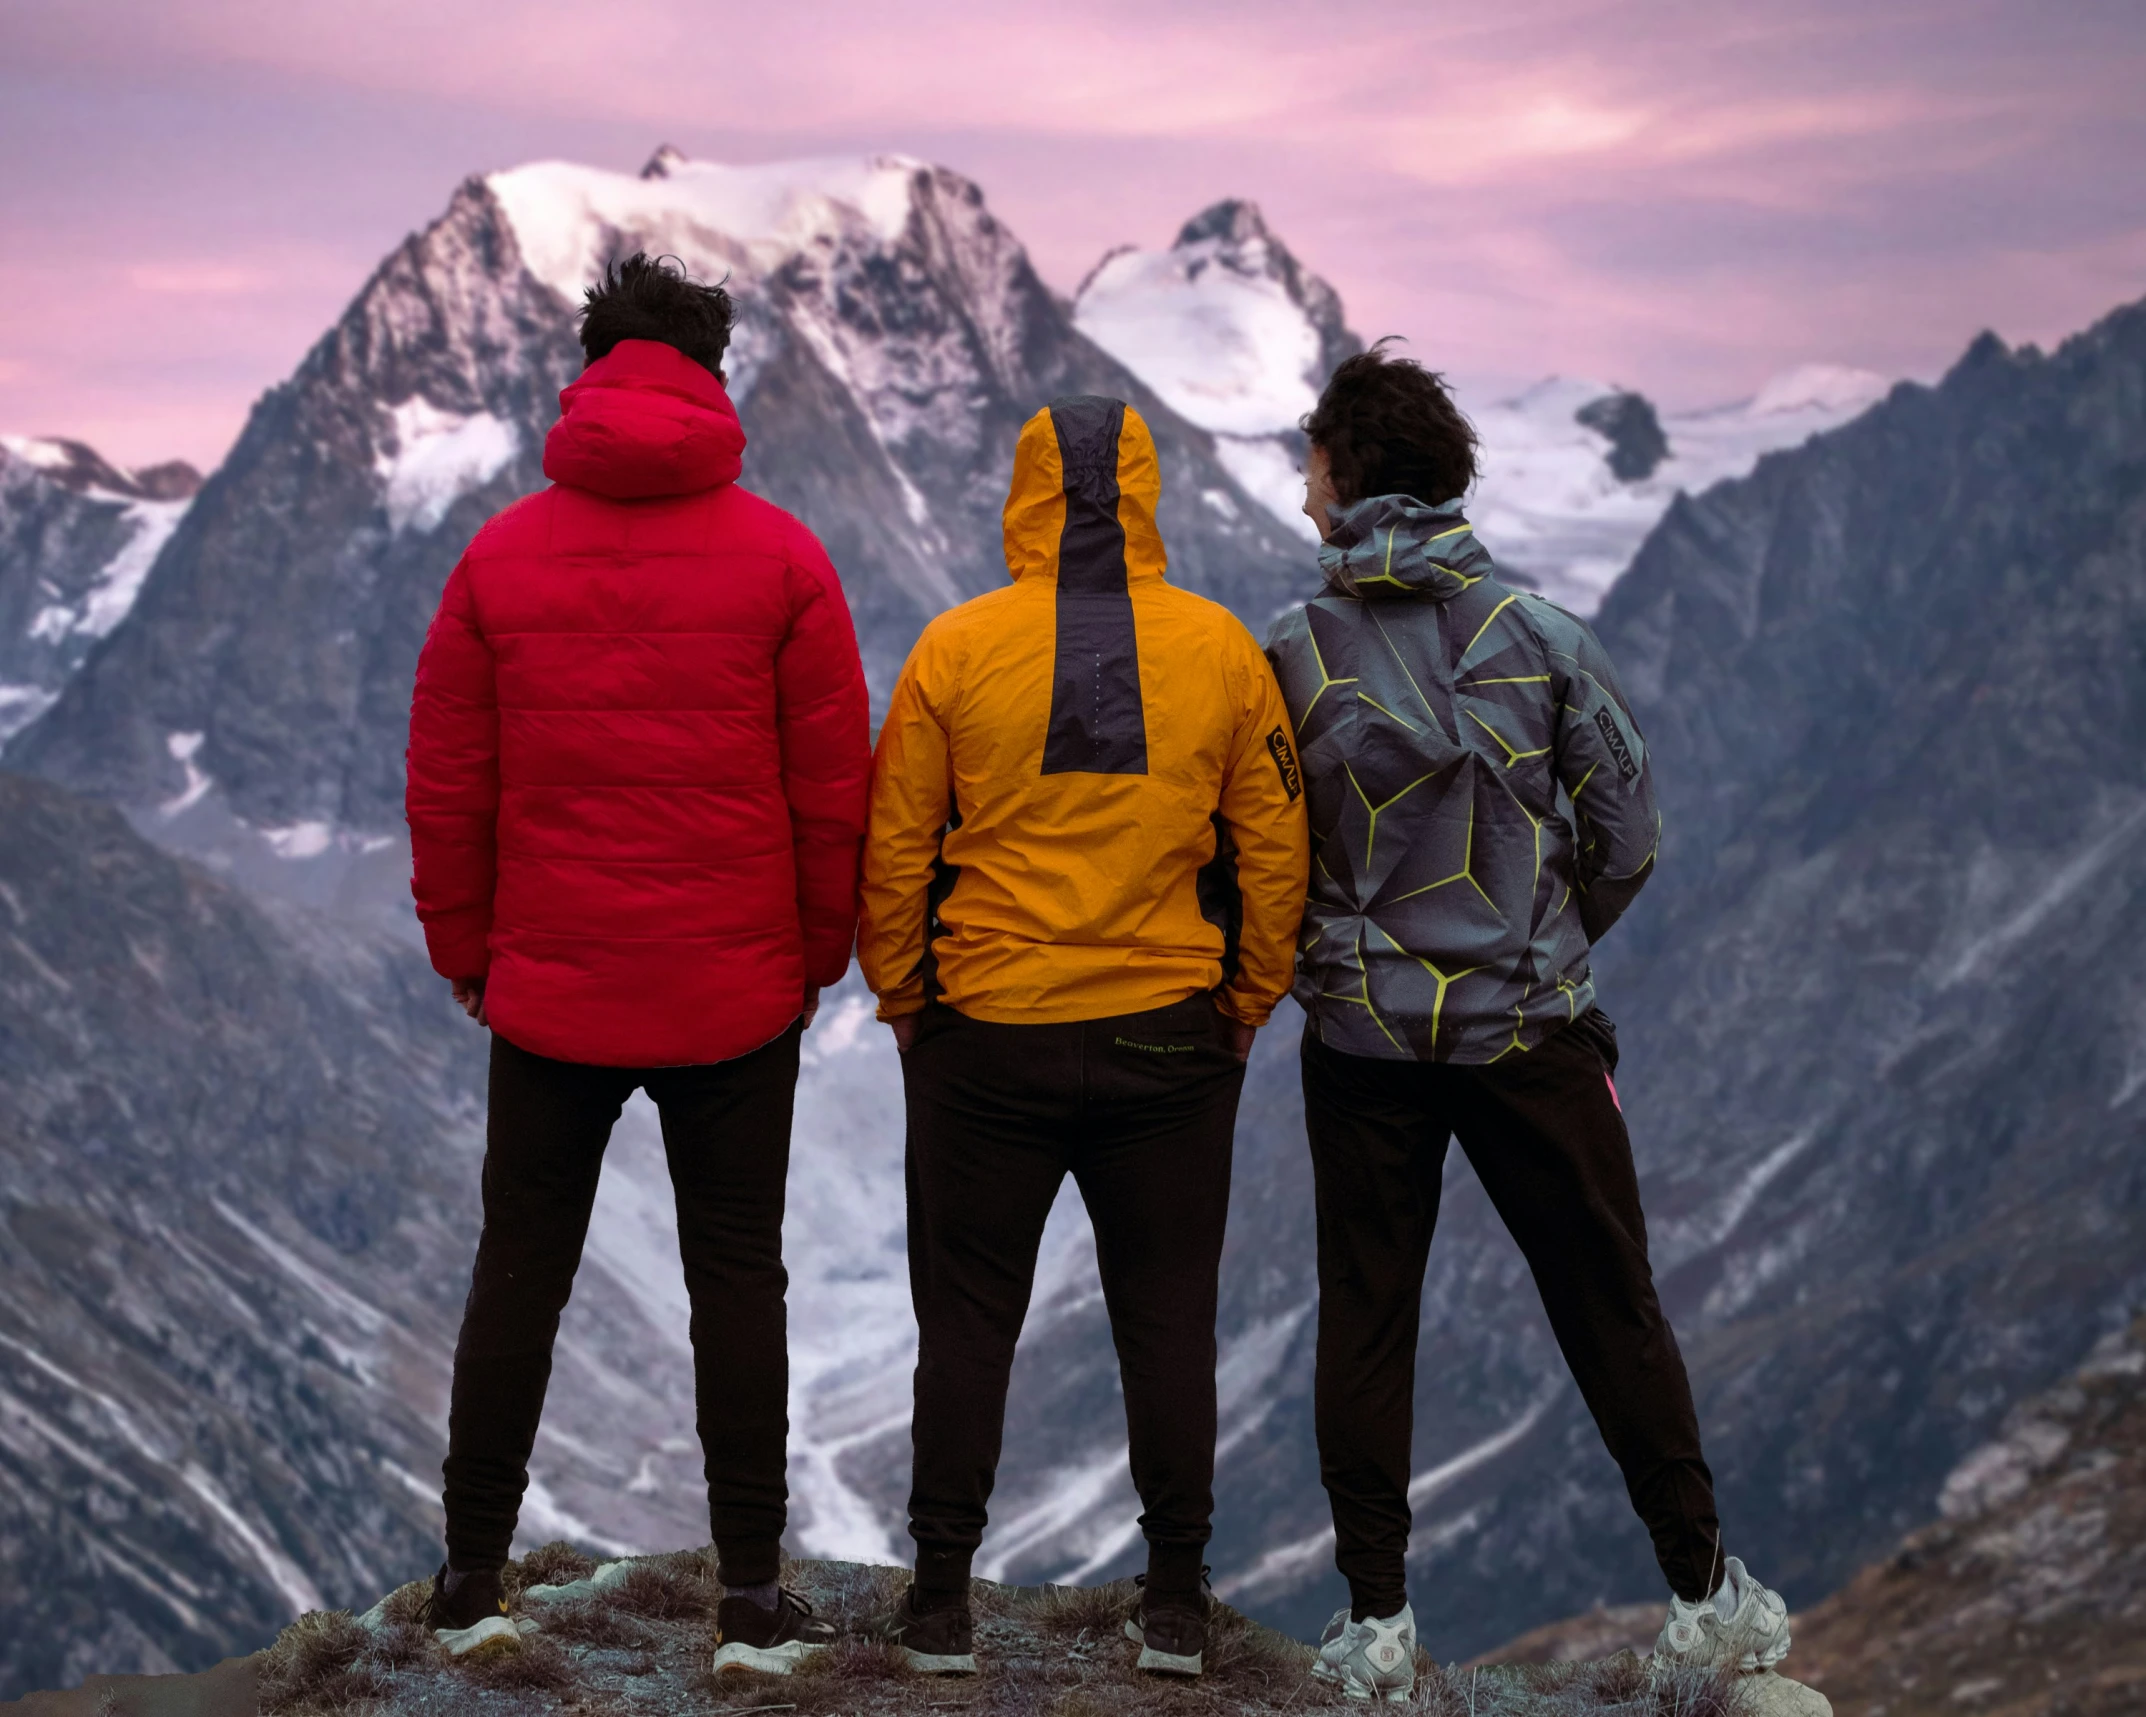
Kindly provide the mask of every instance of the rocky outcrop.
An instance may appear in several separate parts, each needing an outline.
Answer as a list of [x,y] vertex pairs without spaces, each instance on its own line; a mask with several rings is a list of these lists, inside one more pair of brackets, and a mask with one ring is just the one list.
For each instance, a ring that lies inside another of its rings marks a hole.
[[0,742],[47,710],[96,644],[124,619],[161,548],[175,528],[202,479],[180,461],[133,471],[119,470],[80,442],[0,438]]
[[[1131,1580],[1099,1587],[971,1585],[979,1670],[974,1677],[918,1677],[868,1633],[897,1601],[908,1576],[894,1568],[823,1562],[790,1562],[783,1578],[844,1636],[789,1676],[711,1672],[713,1606],[720,1595],[707,1554],[691,1552],[598,1565],[566,1544],[549,1545],[509,1569],[519,1632],[451,1662],[414,1620],[425,1586],[404,1586],[361,1617],[321,1614],[302,1618],[259,1661],[261,1709],[271,1717],[338,1711],[364,1699],[383,1712],[425,1714],[508,1708],[530,1714],[632,1705],[667,1710],[775,1710],[910,1717],[948,1708],[1047,1717],[1174,1717],[1223,1709],[1249,1717],[1350,1704],[1311,1676],[1312,1648],[1263,1628],[1222,1604],[1211,1611],[1203,1676],[1193,1680],[1140,1673],[1123,1628],[1138,1595]],[[1761,1709],[1740,1684],[1687,1674],[1652,1683],[1637,1659],[1487,1671],[1444,1666],[1419,1653],[1417,1692],[1408,1709],[1441,1717],[1583,1717],[1610,1710],[1690,1717],[1760,1717]]]
[[1940,1497],[1940,1518],[1795,1622],[1797,1664],[1843,1708],[1877,1717],[1953,1717],[1999,1711],[2019,1717],[2117,1717],[2146,1705],[2146,1319],[2097,1343],[2083,1366],[2058,1387],[2012,1408],[1997,1439],[1971,1454],[1947,1480]]
[[1587,402],[1574,413],[1577,423],[1602,435],[1609,444],[1606,461],[1612,474],[1622,483],[1637,483],[1649,478],[1671,454],[1671,447],[1654,406],[1642,394],[1622,389]]

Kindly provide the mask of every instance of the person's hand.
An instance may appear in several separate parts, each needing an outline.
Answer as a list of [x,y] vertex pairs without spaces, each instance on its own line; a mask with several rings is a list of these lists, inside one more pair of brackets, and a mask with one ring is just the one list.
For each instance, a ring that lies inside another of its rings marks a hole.
[[1248,1061],[1259,1027],[1246,1024],[1224,1015],[1225,1039],[1230,1052],[1241,1063]]
[[801,1026],[808,1030],[813,1024],[820,1007],[821,987],[807,982],[803,992],[803,1003],[800,1016]]
[[898,1051],[906,1055],[916,1039],[921,1016],[917,1012],[894,1017],[888,1023],[894,1037]]
[[485,979],[458,979],[451,982],[452,998],[463,1008],[466,1014],[481,1026],[488,1027],[488,1019],[485,1007]]

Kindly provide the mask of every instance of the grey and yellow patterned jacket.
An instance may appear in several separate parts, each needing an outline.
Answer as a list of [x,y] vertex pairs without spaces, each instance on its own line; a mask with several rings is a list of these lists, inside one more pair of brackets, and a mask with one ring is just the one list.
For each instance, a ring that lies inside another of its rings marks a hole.
[[1484,1063],[1530,1047],[1593,1005],[1589,949],[1630,904],[1651,871],[1660,829],[1644,743],[1602,648],[1585,622],[1539,596],[1506,585],[1454,501],[1434,508],[1394,495],[1351,506],[1319,553],[1328,591],[1277,622],[1267,648],[1297,729],[1315,854],[1294,992],[1329,1048],[1377,1058]]

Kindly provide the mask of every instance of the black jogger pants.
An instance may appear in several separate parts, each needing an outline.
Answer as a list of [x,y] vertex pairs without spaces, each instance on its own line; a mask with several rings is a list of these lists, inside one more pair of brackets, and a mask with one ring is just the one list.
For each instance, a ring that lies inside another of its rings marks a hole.
[[726,1583],[755,1585],[777,1579],[786,1512],[787,1364],[782,1224],[801,1027],[795,1024],[770,1043],[731,1062],[659,1069],[624,1069],[563,1062],[531,1054],[494,1033],[490,1069],[488,1139],[482,1179],[484,1223],[455,1357],[444,1495],[449,1559],[457,1568],[495,1567],[508,1557],[551,1367],[554,1338],[578,1267],[609,1134],[631,1092],[645,1087],[658,1109],[675,1196],[696,1374],[696,1407],[709,1493],[711,1530]]
[[1647,1529],[1663,1572],[1677,1595],[1694,1600],[1711,1591],[1719,1546],[1714,1494],[1681,1353],[1656,1297],[1630,1144],[1592,1017],[1494,1065],[1393,1062],[1335,1052],[1307,1028],[1302,1053],[1306,1118],[1315,1174],[1320,1291],[1314,1411],[1322,1472],[1337,1530],[1337,1560],[1358,1615],[1392,1616],[1405,1600],[1415,1365],[1423,1284],[1449,1138],[1456,1134],[1484,1189],[1529,1263],[1556,1339]]
[[1101,1281],[1122,1373],[1134,1484],[1142,1500],[1151,1589],[1188,1595],[1198,1590],[1202,1551],[1210,1535],[1215,1434],[1217,1277],[1226,1219],[1234,1123],[1243,1076],[1212,998],[1205,993],[1157,1010],[1081,1023],[1006,1025],[975,1021],[939,1004],[927,1009],[905,1059],[909,1263],[920,1341],[915,1391],[911,1532],[918,1545],[918,1587],[927,1594],[965,1593],[1000,1455],[1008,1381],[1047,1217],[1065,1174],[1073,1174],[1094,1227]]

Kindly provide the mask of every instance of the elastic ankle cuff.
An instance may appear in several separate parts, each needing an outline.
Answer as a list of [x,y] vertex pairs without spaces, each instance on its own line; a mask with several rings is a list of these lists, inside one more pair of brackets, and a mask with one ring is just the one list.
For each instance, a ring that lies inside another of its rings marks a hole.
[[1152,1596],[1191,1597],[1200,1594],[1203,1571],[1204,1545],[1150,1544],[1145,1591]]
[[724,1586],[733,1588],[765,1586],[777,1582],[780,1576],[781,1553],[780,1540],[758,1540],[718,1543],[718,1578]]
[[944,1607],[947,1600],[966,1602],[969,1592],[973,1551],[966,1548],[944,1548],[919,1545],[914,1582],[920,1600],[931,1601],[928,1607]]
[[1405,1592],[1397,1596],[1353,1600],[1350,1613],[1353,1621],[1386,1621],[1397,1617],[1407,1605]]
[[447,1557],[447,1569],[452,1574],[465,1576],[475,1574],[498,1573],[504,1566],[506,1560],[505,1556],[490,1556],[460,1553],[450,1550]]

